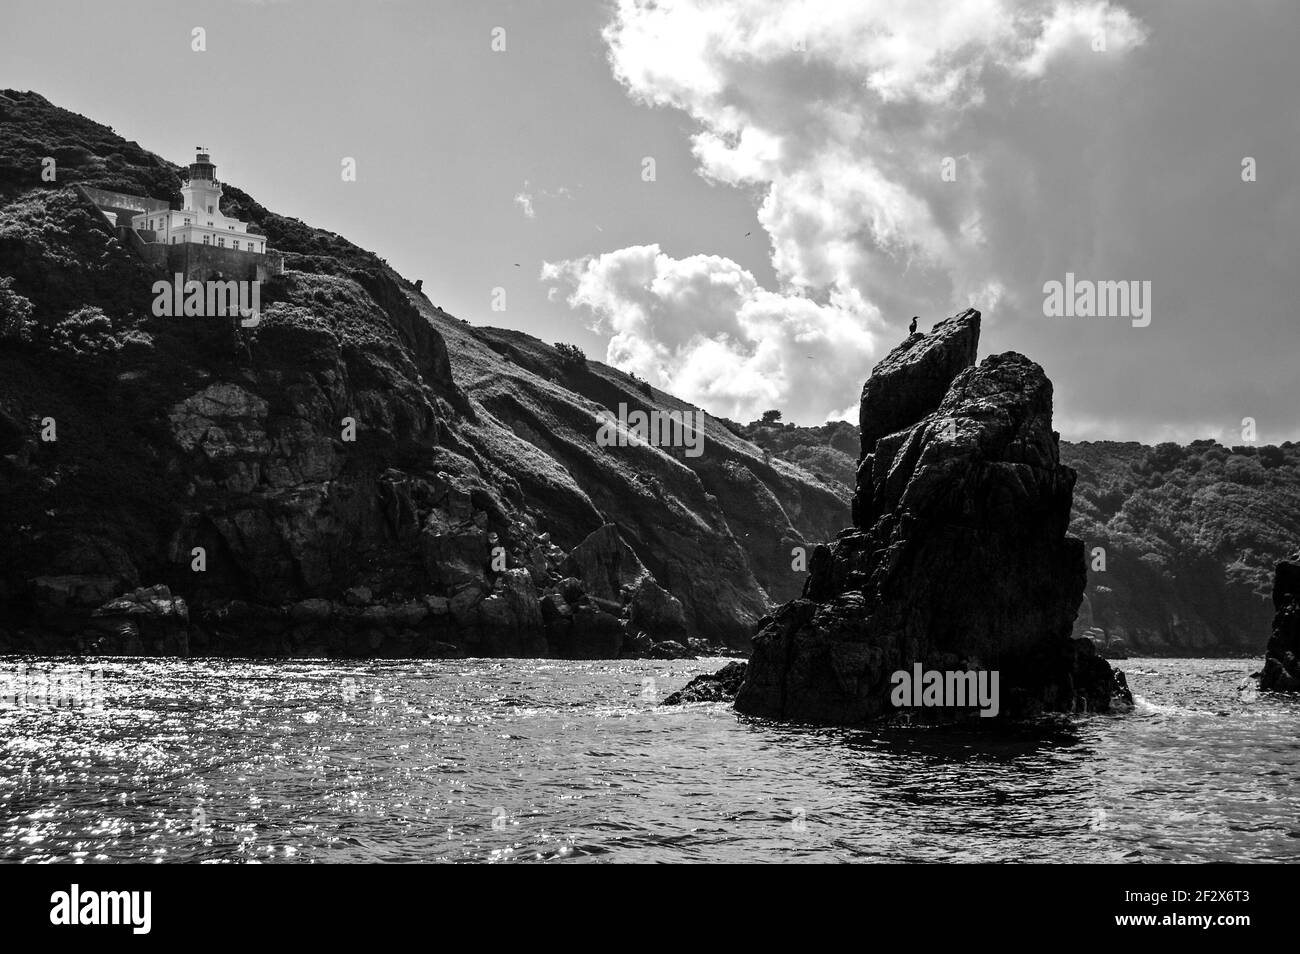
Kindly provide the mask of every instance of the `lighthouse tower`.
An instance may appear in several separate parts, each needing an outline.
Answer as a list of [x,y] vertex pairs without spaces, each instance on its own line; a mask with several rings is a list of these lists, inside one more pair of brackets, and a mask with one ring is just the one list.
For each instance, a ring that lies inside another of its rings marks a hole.
[[223,190],[216,177],[216,168],[207,152],[199,147],[195,161],[188,166],[188,174],[181,190],[184,203],[182,210],[152,210],[134,215],[131,220],[132,227],[146,243],[173,245],[198,244],[261,255],[267,252],[265,235],[249,232],[247,223],[223,214],[220,209]]
[[211,162],[209,153],[198,151],[195,161],[188,166],[188,178],[181,191],[184,199],[184,210],[207,216],[219,216],[219,205],[223,189],[216,178],[216,166]]

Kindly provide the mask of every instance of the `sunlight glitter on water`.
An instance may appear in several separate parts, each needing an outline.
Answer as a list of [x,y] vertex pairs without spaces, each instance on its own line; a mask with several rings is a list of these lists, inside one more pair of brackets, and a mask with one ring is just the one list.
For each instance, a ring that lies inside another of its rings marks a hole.
[[[1140,702],[1132,715],[1076,719],[1067,729],[986,734],[810,728],[739,718],[723,704],[660,709],[655,701],[723,661],[630,661],[481,660],[377,662],[112,659],[81,664],[102,671],[93,702],[9,697],[0,702],[0,858],[10,861],[177,861],[204,862],[761,860],[766,861],[1300,861],[1300,746],[1293,737],[1298,701],[1240,689],[1253,661],[1133,659],[1121,663]],[[69,672],[79,666],[66,660],[0,659],[0,681],[30,667]]]

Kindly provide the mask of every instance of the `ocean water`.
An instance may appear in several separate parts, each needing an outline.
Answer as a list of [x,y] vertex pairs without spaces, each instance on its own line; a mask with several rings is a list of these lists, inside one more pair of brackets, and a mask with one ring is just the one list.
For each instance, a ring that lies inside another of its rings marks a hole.
[[1021,862],[1300,861],[1300,700],[1254,693],[1246,677],[1257,667],[1252,660],[1131,659],[1120,662],[1139,701],[1131,715],[1077,717],[1061,728],[995,735],[924,730],[840,730],[783,725],[739,717],[723,704],[660,709],[656,700],[726,661],[630,661],[483,660],[378,662],[109,659],[87,661],[0,658],[0,859],[10,862],[415,862],[904,861]]

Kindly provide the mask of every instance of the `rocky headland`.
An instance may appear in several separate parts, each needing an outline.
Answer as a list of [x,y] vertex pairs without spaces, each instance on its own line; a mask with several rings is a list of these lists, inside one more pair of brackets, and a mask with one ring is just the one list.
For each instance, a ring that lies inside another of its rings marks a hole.
[[[437,280],[412,281],[346,239],[273,212],[227,182],[221,209],[245,221],[284,257],[284,274],[262,284],[260,326],[243,330],[221,319],[156,317],[150,307],[158,274],[132,251],[76,185],[180,202],[181,170],[93,121],[54,106],[36,93],[0,91],[0,653],[190,653],[219,655],[667,657],[746,649],[758,618],[799,591],[803,574],[791,568],[790,549],[824,539],[847,520],[848,502],[828,483],[761,450],[705,414],[705,454],[687,457],[679,447],[598,447],[601,416],[619,408],[681,413],[696,409],[626,374],[521,333],[471,325],[438,308],[425,293]],[[55,181],[42,179],[45,156],[58,161]]]

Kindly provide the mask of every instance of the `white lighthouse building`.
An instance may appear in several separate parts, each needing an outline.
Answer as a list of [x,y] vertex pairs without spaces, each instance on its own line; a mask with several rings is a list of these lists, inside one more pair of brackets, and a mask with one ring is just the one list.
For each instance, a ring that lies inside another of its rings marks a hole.
[[224,215],[220,210],[222,187],[216,176],[216,167],[210,160],[210,155],[199,148],[195,162],[189,166],[188,175],[182,190],[184,208],[178,211],[168,209],[143,212],[132,217],[131,226],[147,240],[166,245],[192,243],[261,254],[266,252],[266,237],[248,233],[246,223]]

